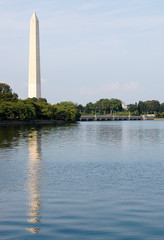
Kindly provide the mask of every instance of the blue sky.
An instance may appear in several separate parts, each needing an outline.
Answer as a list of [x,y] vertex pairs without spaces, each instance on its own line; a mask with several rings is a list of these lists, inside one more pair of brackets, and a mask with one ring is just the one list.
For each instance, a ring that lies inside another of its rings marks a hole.
[[28,76],[29,32],[29,21],[34,11],[36,11],[40,24],[40,38],[42,89],[42,97],[47,98],[48,102],[55,103],[62,101],[71,101],[84,104],[91,101],[94,102],[102,98],[119,98],[127,104],[146,100],[157,99],[161,102],[164,102],[164,5],[164,0],[51,0],[0,0],[0,30],[1,34],[0,41],[0,82],[5,82],[9,84],[16,93],[23,99],[27,98]]

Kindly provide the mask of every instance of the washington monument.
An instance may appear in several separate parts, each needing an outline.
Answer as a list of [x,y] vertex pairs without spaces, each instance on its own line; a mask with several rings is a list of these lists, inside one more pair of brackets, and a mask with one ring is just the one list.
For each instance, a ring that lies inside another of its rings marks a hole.
[[29,58],[29,74],[28,93],[28,97],[31,98],[35,97],[36,98],[41,98],[41,90],[40,71],[40,53],[39,34],[39,22],[35,12],[34,12],[31,18],[30,23],[30,39]]

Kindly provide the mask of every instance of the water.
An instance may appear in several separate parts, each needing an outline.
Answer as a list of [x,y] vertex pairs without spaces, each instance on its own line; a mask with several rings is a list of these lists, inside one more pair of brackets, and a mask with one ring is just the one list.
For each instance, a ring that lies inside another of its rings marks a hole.
[[27,127],[0,127],[0,240],[13,239],[20,240],[54,239],[63,240],[68,239],[75,240],[79,239],[96,240],[118,239],[120,240],[164,239],[164,165],[164,121],[134,121],[130,122],[89,122],[66,126],[59,126]]

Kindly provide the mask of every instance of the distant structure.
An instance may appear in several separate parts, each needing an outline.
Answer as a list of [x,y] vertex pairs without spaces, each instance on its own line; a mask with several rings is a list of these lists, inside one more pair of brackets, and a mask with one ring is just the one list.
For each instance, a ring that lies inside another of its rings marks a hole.
[[125,105],[125,104],[122,100],[122,108],[125,110],[127,110],[127,105]]
[[31,18],[30,23],[30,39],[29,58],[29,74],[28,93],[28,97],[31,98],[35,97],[36,98],[41,98],[41,89],[40,70],[40,52],[39,33],[39,22],[35,12],[34,12]]

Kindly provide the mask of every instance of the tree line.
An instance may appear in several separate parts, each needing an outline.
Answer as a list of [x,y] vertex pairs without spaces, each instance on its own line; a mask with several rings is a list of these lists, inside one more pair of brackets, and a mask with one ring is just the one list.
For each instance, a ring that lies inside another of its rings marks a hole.
[[129,115],[139,116],[143,114],[154,114],[158,117],[164,117],[164,103],[161,103],[157,100],[139,101],[138,103],[132,104],[127,105],[126,108],[123,108],[123,105],[121,100],[112,98],[113,99],[109,99],[105,98],[107,99],[101,99],[94,103],[90,102],[85,105],[86,106],[78,105],[77,106],[78,110],[84,115],[91,114],[100,114],[100,115],[104,114],[108,114],[127,115],[131,114]]
[[9,85],[2,83],[0,83],[0,120],[62,120],[66,122],[74,122],[80,119],[80,113],[75,105],[68,106],[61,104],[54,105],[47,103],[47,100],[43,98],[38,99],[36,98],[30,98],[23,100],[19,99],[17,94],[13,92]]
[[121,100],[113,98],[109,99],[105,98],[99,100],[94,103],[90,102],[85,105],[74,103],[70,101],[65,101],[55,104],[46,103],[48,101],[44,98],[36,99],[38,98],[28,98],[24,100],[19,99],[17,94],[13,92],[9,85],[4,83],[0,83],[0,120],[53,120],[74,121],[78,121],[81,115],[102,115],[106,114],[129,115],[138,116],[144,114],[154,114],[158,117],[164,117],[164,103],[161,103],[157,100],[140,101],[137,103],[128,105],[124,108]]

